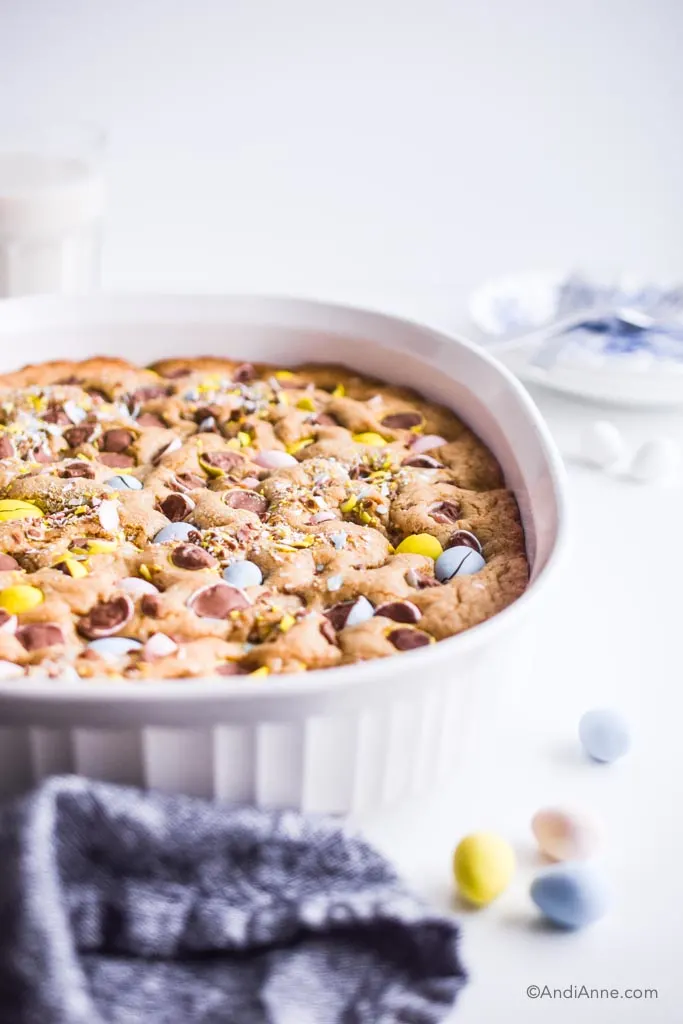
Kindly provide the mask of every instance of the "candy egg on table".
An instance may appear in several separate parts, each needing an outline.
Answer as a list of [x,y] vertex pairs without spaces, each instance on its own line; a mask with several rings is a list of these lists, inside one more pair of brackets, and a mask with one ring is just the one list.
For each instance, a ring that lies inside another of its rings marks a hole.
[[539,874],[531,885],[530,894],[533,901],[545,916],[555,924],[568,929],[579,929],[599,920],[606,913],[609,906],[609,897],[608,888],[604,879],[595,869],[584,864],[566,863],[556,865]]
[[545,808],[536,812],[532,819],[531,826],[540,851],[552,859],[557,861],[578,860],[590,857],[599,846],[599,834],[597,826],[588,816],[578,812],[567,811],[556,808]]
[[612,763],[626,754],[630,748],[631,742],[629,725],[618,712],[608,708],[598,708],[586,712],[582,717],[579,723],[579,738],[584,749],[591,758],[602,763]]
[[644,443],[636,452],[630,467],[630,473],[633,478],[641,482],[651,482],[664,481],[671,477],[678,468],[680,463],[680,448],[673,439],[666,437],[656,437]]
[[396,554],[402,554],[406,553],[423,555],[431,558],[437,560],[444,550],[438,539],[427,533],[406,536],[396,548]]
[[260,585],[263,581],[263,575],[261,569],[253,562],[249,560],[241,560],[234,562],[227,566],[223,573],[223,577],[225,581],[239,588],[243,588]]
[[626,449],[624,438],[616,425],[608,421],[598,420],[588,425],[583,432],[580,439],[580,455],[583,460],[599,468],[608,468],[623,459]]
[[486,564],[482,555],[471,546],[459,545],[447,548],[435,561],[435,576],[441,582],[445,582],[459,575],[470,575],[479,572]]
[[488,832],[477,832],[469,835],[462,839],[456,848],[453,860],[453,869],[458,891],[469,902],[478,906],[485,906],[494,900],[507,888],[515,872],[516,861],[513,849],[506,840],[494,833]]

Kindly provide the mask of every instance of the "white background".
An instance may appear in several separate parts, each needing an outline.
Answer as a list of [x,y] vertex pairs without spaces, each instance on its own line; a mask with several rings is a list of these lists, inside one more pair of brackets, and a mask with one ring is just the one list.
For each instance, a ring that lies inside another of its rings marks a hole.
[[[679,0],[364,0],[240,0],[0,0],[0,119],[5,112],[95,117],[109,128],[110,215],[103,276],[106,287],[200,291],[271,291],[338,299],[406,313],[448,329],[462,324],[465,298],[473,285],[498,272],[545,267],[629,268],[652,274],[683,272],[683,6]],[[465,1024],[521,1022],[679,1022],[683,1017],[679,962],[683,939],[683,870],[680,664],[683,490],[643,487],[571,467],[573,547],[560,590],[539,616],[537,670],[524,680],[503,664],[510,697],[479,726],[477,758],[445,794],[363,824],[419,888],[444,908],[452,906],[449,859],[456,838],[471,828],[491,827],[512,838],[519,850],[520,870],[512,890],[485,913],[463,913],[463,955],[473,976],[456,1017]],[[536,863],[531,848],[527,820],[546,802],[592,807],[609,833],[604,865],[615,892],[610,917],[581,935],[561,935],[540,927],[525,890]],[[631,716],[637,736],[632,756],[612,769],[588,765],[578,754],[575,725],[584,708],[603,703],[619,705]],[[528,1000],[523,992],[528,985],[659,988],[658,1002]],[[579,425],[597,412],[542,395],[539,400],[566,454],[575,448]],[[683,442],[682,420],[674,415],[618,414],[632,444],[665,430]]]

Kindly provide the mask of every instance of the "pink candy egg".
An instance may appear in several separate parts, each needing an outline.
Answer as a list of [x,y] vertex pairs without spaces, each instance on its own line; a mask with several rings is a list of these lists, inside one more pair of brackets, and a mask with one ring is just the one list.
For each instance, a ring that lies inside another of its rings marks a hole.
[[425,435],[417,438],[410,448],[411,455],[420,454],[443,445],[447,443],[446,439],[438,435]]
[[286,452],[278,450],[266,450],[257,454],[254,460],[255,463],[267,469],[277,469],[287,467],[298,464],[296,459],[291,455]]
[[157,633],[150,637],[143,646],[143,657],[147,661],[165,657],[172,654],[178,649],[178,645],[169,637],[163,633]]
[[314,514],[311,518],[311,524],[318,524],[336,519],[338,517],[331,511],[322,511]]
[[532,830],[541,851],[553,860],[560,861],[590,858],[599,845],[599,830],[595,822],[584,814],[566,811],[555,808],[545,808],[538,811],[534,816],[531,823]]
[[158,588],[150,582],[138,577],[129,577],[123,579],[118,582],[118,587],[131,596],[136,597],[148,594],[159,594]]

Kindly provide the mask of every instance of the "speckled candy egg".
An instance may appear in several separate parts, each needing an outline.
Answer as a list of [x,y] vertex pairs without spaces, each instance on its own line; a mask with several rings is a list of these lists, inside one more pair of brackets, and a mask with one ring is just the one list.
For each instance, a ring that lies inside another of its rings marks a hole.
[[459,575],[470,575],[478,572],[485,567],[485,561],[481,554],[469,546],[454,546],[446,550],[437,559],[435,563],[435,576],[441,582],[445,582]]
[[630,747],[630,731],[627,723],[619,713],[610,709],[605,708],[588,711],[582,717],[579,724],[579,737],[582,745],[589,756],[595,760],[604,763],[611,763],[625,755]]
[[223,577],[225,581],[241,589],[260,585],[263,581],[263,575],[261,569],[253,562],[249,560],[236,561],[227,566],[223,573]]
[[559,926],[570,929],[579,929],[596,921],[606,913],[609,903],[608,889],[604,879],[593,869],[585,865],[568,863],[551,867],[538,876],[532,884],[530,894],[533,901],[545,916]]
[[599,833],[596,825],[587,815],[553,808],[546,808],[538,811],[534,816],[531,823],[532,830],[541,852],[552,859],[559,861],[584,859],[592,855],[599,844]]
[[507,841],[494,833],[481,832],[470,835],[461,840],[455,850],[453,862],[455,880],[460,894],[469,902],[479,906],[487,905],[499,896],[508,886],[514,874],[516,864],[513,849]]

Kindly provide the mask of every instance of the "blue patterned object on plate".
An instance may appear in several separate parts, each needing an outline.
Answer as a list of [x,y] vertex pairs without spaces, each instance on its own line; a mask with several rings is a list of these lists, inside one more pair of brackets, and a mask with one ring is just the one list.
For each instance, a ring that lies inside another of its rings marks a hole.
[[548,370],[556,366],[596,369],[642,370],[667,366],[679,372],[683,371],[683,287],[630,281],[626,278],[617,283],[604,284],[590,281],[579,274],[569,276],[530,274],[501,279],[484,286],[473,295],[470,308],[472,319],[479,328],[496,339],[529,331],[586,309],[588,313],[585,322],[561,335],[552,337],[536,349],[530,359],[531,365]]

